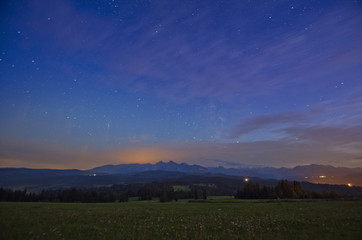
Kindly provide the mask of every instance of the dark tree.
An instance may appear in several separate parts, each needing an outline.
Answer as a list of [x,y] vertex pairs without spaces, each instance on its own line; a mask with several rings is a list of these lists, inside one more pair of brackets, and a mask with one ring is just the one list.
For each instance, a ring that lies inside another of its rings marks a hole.
[[295,181],[293,181],[293,185],[294,191],[296,195],[297,198],[301,198],[305,195],[299,182]]
[[194,189],[194,199],[197,200],[199,198],[197,189]]
[[203,199],[206,200],[207,198],[207,193],[205,187],[202,191],[203,195]]
[[139,189],[138,194],[139,200],[152,200],[153,190],[150,186],[144,186]]

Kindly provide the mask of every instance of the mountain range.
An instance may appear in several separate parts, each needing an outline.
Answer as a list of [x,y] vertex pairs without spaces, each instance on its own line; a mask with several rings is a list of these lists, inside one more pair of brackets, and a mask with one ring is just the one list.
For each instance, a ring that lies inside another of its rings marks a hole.
[[206,167],[198,165],[190,165],[186,163],[176,163],[172,161],[166,162],[161,161],[154,164],[130,164],[106,165],[86,170],[69,169],[67,170],[43,169],[17,168],[0,168],[0,186],[2,187],[34,189],[38,190],[42,188],[62,188],[75,186],[78,187],[84,187],[105,186],[115,184],[141,183],[174,179],[179,179],[188,178],[196,176],[220,176],[226,178],[244,178],[275,179],[273,180],[283,179],[294,180],[313,183],[328,184],[333,184],[357,186],[362,186],[362,168],[350,168],[319,165],[315,165],[299,166],[292,168],[254,167],[231,168],[217,167]]
[[131,164],[109,165],[98,167],[88,170],[89,171],[96,174],[130,174],[149,171],[163,171],[202,174],[208,173],[217,174],[221,174],[229,176],[244,176],[264,178],[275,179],[286,179],[311,182],[314,183],[342,184],[349,184],[362,186],[362,168],[356,168],[336,167],[328,165],[317,165],[315,164],[303,166],[297,166],[293,168],[254,167],[232,168],[225,168],[221,166],[217,167],[205,167],[198,165],[191,165],[184,163],[176,163],[172,161],[166,162],[161,162],[153,164]]

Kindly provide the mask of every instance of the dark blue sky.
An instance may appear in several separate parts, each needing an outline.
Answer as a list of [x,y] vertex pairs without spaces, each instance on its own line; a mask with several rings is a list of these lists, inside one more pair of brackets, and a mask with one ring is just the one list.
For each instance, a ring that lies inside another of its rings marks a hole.
[[236,166],[240,165],[293,166],[314,163],[354,167],[362,165],[362,2],[358,1],[176,1],[2,1],[0,9],[0,112],[0,166],[50,167],[59,168],[86,168],[111,163],[150,162],[170,160],[208,165]]

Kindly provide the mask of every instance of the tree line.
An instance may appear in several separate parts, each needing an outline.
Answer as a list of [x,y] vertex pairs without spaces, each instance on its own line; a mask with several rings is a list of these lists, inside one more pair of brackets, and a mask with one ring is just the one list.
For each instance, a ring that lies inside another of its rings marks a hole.
[[156,183],[145,184],[138,190],[137,195],[140,200],[151,200],[155,198],[159,199],[161,203],[162,202],[177,201],[180,199],[206,199],[209,194],[210,194],[206,186],[191,185],[190,190],[184,191],[180,190],[176,191],[175,190],[172,184],[159,183],[155,182]]
[[243,187],[239,186],[234,197],[240,199],[271,199],[284,198],[288,199],[297,198],[319,198],[332,199],[339,198],[340,196],[337,191],[333,190],[329,191],[323,191],[322,193],[318,192],[304,192],[299,181],[288,182],[287,180],[282,180],[278,182],[277,186],[273,187],[268,186],[264,185],[261,186],[257,183],[249,182],[245,183]]
[[150,200],[157,199],[161,202],[178,201],[178,199],[207,199],[208,191],[203,187],[197,186],[191,187],[189,191],[175,191],[172,184],[155,182],[153,183],[145,184],[123,185],[115,185],[109,187],[82,189],[73,187],[72,188],[57,190],[43,190],[39,193],[29,192],[26,189],[22,190],[15,190],[8,188],[0,188],[0,201],[29,202],[82,202],[86,203],[103,202],[127,202],[130,197],[136,197],[140,200]]
[[124,202],[128,201],[128,193],[122,193],[99,191],[95,189],[84,189],[72,188],[60,190],[43,190],[39,193],[28,192],[26,189],[22,190],[14,190],[6,188],[0,188],[0,201],[28,202],[83,202],[87,203],[102,202],[113,202],[117,201]]
[[234,195],[235,198],[242,199],[266,199],[289,198],[324,198],[333,199],[341,197],[336,190],[317,192],[304,192],[300,183],[296,181],[290,182],[286,180],[280,180],[275,187],[249,181],[238,187],[233,193],[229,191],[225,192],[225,190],[214,184],[190,184],[188,190],[180,191],[175,190],[173,183],[167,182],[156,182],[144,184],[114,185],[111,187],[89,188],[88,189],[72,188],[56,190],[43,190],[37,193],[27,191],[26,189],[22,190],[14,190],[6,188],[0,188],[0,201],[42,202],[83,202],[87,203],[100,202],[127,202],[130,197],[136,197],[140,200],[152,200],[157,199],[161,202],[177,201],[180,199],[207,199],[207,196],[228,195]]

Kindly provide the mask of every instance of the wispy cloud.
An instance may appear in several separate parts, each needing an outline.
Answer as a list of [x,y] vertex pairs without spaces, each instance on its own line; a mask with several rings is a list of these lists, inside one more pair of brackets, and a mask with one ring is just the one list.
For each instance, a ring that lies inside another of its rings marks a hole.
[[[324,16],[320,19],[313,19],[309,30],[299,29],[291,32],[281,29],[270,34],[262,35],[252,41],[246,41],[248,28],[247,23],[240,28],[242,46],[229,42],[224,36],[223,32],[206,31],[175,33],[167,29],[167,22],[172,22],[172,19],[163,24],[166,34],[157,34],[151,31],[139,35],[134,41],[134,47],[126,50],[126,54],[120,54],[115,62],[120,66],[116,71],[123,72],[129,72],[136,76],[146,77],[147,81],[133,80],[131,85],[145,85],[144,89],[152,90],[162,97],[175,100],[188,100],[202,97],[206,98],[210,97],[229,102],[247,96],[268,95],[280,90],[303,85],[307,89],[323,89],[326,85],[333,84],[335,80],[335,74],[347,66],[356,67],[356,62],[362,62],[358,53],[361,47],[357,40],[362,40],[362,34],[355,33],[356,26],[360,24],[356,18],[357,12],[343,19],[334,19],[331,23],[331,17],[346,10],[341,10],[330,15]],[[188,27],[198,22],[208,23],[208,15],[205,14],[197,18],[188,18]],[[331,38],[336,42],[340,43],[347,40],[351,45],[345,44],[343,48],[334,48],[330,43]],[[354,55],[347,58],[343,57],[347,53]],[[131,33],[126,31],[126,36]],[[147,28],[144,24],[141,28]],[[344,33],[343,37],[340,32]]]
[[237,138],[244,135],[254,131],[262,129],[266,127],[272,126],[276,126],[284,124],[292,123],[294,124],[299,122],[304,121],[307,119],[305,115],[299,113],[293,112],[283,112],[285,113],[280,113],[276,114],[260,116],[252,118],[249,118],[240,122],[239,124],[232,129],[229,137],[232,138]]
[[244,135],[261,129],[265,130],[269,127],[275,127],[284,128],[288,125],[294,126],[296,125],[303,124],[311,122],[311,117],[322,113],[326,110],[320,108],[312,109],[303,111],[299,111],[283,112],[266,115],[257,116],[243,119],[235,126],[231,130],[228,137],[232,139],[234,138],[238,138]]
[[[348,102],[333,103],[334,106],[329,108],[318,108],[313,110],[305,111],[285,112],[242,119],[237,125],[232,128],[229,134],[229,138],[234,139],[259,130],[273,132],[271,133],[282,134],[281,140],[294,142],[296,141],[311,144],[319,145],[329,149],[339,149],[345,151],[358,153],[362,147],[362,130],[360,110],[356,110],[361,104],[357,101],[346,101]],[[327,102],[323,102],[319,105],[326,107]],[[329,106],[333,102],[328,102]]]
[[326,125],[337,125],[354,126],[359,125],[362,121],[362,97],[361,95],[362,91],[361,87],[356,86],[353,90],[347,92],[341,95],[337,98],[320,102],[319,105],[321,108],[326,109],[326,116],[324,121]]
[[[354,31],[361,26],[359,9],[344,8],[311,20],[307,26],[300,26],[292,31],[281,28],[256,34],[254,39],[249,39],[250,25],[245,21],[241,21],[235,29],[231,27],[226,29],[216,28],[210,18],[211,10],[206,7],[198,12],[193,8],[180,7],[170,13],[168,4],[151,4],[148,11],[131,26],[124,27],[121,23],[117,26],[103,18],[98,17],[91,12],[75,10],[74,6],[65,2],[57,2],[56,6],[50,7],[42,2],[30,3],[35,13],[29,18],[38,20],[33,24],[30,20],[31,29],[36,30],[56,46],[63,46],[63,52],[71,51],[77,53],[80,61],[93,62],[101,69],[96,78],[102,81],[114,84],[131,91],[150,92],[160,97],[177,102],[185,102],[201,98],[211,98],[226,102],[236,101],[246,97],[273,94],[279,91],[304,85],[307,89],[322,89],[329,84],[333,84],[336,74],[347,68],[355,69],[360,63],[362,33]],[[159,12],[169,13],[155,22],[154,17]],[[240,36],[234,38],[240,41],[232,41],[225,37],[231,34]],[[254,20],[261,24],[265,21],[265,17],[259,16]],[[356,75],[356,71],[351,71],[354,77],[361,77],[361,73]]]
[[280,130],[287,134],[293,138],[295,138],[306,141],[309,141],[313,143],[321,143],[327,146],[331,145],[335,147],[346,145],[353,145],[362,149],[362,125],[354,126],[320,126],[316,126],[308,127],[300,127],[302,126],[288,128]]

